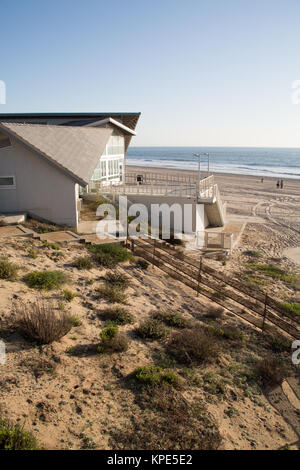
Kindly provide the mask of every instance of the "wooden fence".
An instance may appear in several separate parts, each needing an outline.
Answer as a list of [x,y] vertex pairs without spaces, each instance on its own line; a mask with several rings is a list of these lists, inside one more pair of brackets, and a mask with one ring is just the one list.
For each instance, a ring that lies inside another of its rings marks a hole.
[[274,334],[278,329],[296,339],[300,339],[300,318],[288,311],[282,306],[280,301],[237,280],[214,269],[205,262],[202,257],[198,261],[187,255],[177,248],[163,241],[150,239],[145,240],[139,239],[129,240],[131,249],[135,254],[143,258],[174,278],[195,290],[199,294],[203,295],[260,329]]

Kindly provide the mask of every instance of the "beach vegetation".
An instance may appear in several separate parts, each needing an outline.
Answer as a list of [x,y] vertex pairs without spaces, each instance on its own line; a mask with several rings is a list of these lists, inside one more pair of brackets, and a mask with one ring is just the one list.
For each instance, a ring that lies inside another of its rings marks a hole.
[[105,320],[115,325],[121,325],[132,324],[135,322],[135,318],[129,311],[129,310],[123,307],[119,306],[115,306],[101,311],[99,312],[99,316],[100,316]]
[[33,271],[26,275],[25,274],[24,280],[28,287],[43,290],[50,290],[55,289],[60,287],[64,284],[70,281],[69,276],[65,273],[61,271],[53,270],[54,271],[48,270],[43,271]]
[[159,339],[163,339],[167,337],[168,335],[168,331],[163,322],[160,321],[153,318],[149,318],[151,319],[147,319],[140,323],[140,324],[136,330],[136,334],[140,337],[146,339],[153,339],[151,340]]
[[11,281],[16,279],[18,270],[20,269],[19,266],[11,262],[4,258],[5,259],[0,259],[0,279],[5,280],[9,280]]
[[8,450],[12,451],[27,450],[37,450],[38,446],[35,437],[18,424],[14,425],[7,421],[6,419],[0,418],[0,450]]
[[49,344],[55,341],[58,341],[70,331],[72,327],[72,317],[67,312],[63,311],[58,312],[53,305],[36,301],[35,303],[26,305],[21,305],[17,308],[18,328],[22,335],[39,344]]

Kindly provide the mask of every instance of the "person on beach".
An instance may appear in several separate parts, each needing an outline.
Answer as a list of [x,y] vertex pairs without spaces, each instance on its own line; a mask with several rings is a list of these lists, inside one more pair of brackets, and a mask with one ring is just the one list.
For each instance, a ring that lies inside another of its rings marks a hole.
[[277,188],[281,187],[280,186],[280,181],[278,179],[277,184]]
[[264,178],[262,176],[261,181],[262,184],[264,182]]
[[283,189],[284,183],[283,178],[280,183],[280,188]]

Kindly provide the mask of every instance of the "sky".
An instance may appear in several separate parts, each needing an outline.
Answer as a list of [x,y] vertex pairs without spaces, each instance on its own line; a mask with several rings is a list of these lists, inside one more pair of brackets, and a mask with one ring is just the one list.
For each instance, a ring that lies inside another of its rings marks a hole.
[[6,104],[0,104],[0,113],[33,112],[142,112],[136,136],[131,143],[136,146],[241,146],[300,147],[300,92],[292,103],[292,83],[300,79],[300,0],[115,0],[110,2],[101,0],[0,0],[1,24],[0,34],[1,48],[0,80],[6,83]]

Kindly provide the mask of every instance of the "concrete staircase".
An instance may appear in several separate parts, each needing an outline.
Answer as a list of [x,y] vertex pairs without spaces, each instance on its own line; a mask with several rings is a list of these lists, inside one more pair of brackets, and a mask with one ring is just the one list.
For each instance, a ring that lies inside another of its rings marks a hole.
[[213,184],[209,189],[204,192],[200,192],[198,199],[198,203],[205,204],[205,212],[210,226],[217,227],[221,227],[225,225],[226,217],[226,203],[223,203],[220,194],[217,184]]

